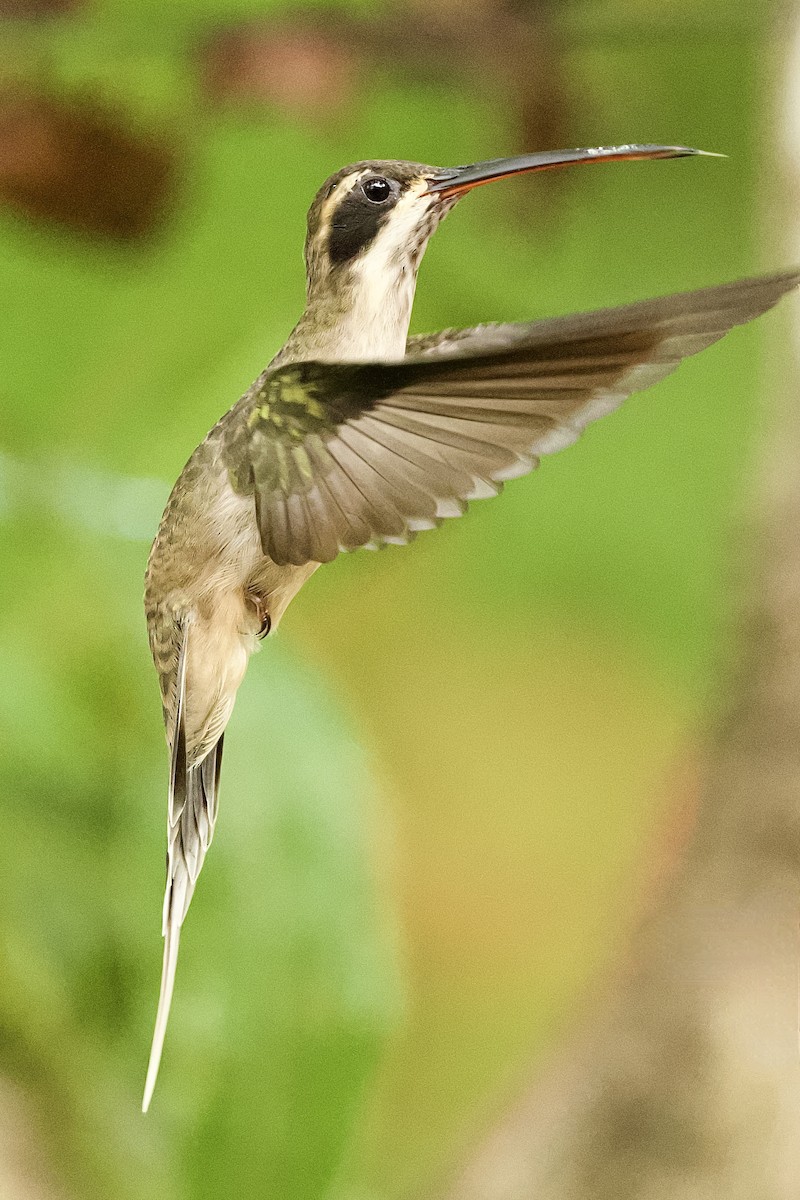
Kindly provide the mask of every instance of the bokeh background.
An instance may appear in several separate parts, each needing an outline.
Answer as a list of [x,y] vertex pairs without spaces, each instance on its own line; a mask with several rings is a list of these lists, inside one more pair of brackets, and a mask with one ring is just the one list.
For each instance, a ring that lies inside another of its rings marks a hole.
[[0,826],[0,1193],[9,1200],[251,1197],[404,1200],[434,1188],[532,1061],[544,1061],[621,958],[628,934],[680,847],[691,819],[698,749],[723,684],[742,518],[760,422],[757,396],[764,328],[739,330],[504,494],[407,548],[349,556],[317,573],[250,669],[228,734],[220,825],[187,923],[164,1064],[151,1114],[138,1112],[160,972],[166,755],[140,600],[146,554],[171,483],[196,444],[283,342],[302,306],[305,211],[322,179],[351,159],[393,156],[450,165],[527,149],[635,141],[678,142],[727,153],[728,159],[616,165],[483,188],[458,208],[432,242],[422,269],[412,330],[554,314],[699,286],[781,263],[761,236],[768,93],[777,56],[769,5],[704,0],[416,0],[308,5],[246,0],[0,0]]

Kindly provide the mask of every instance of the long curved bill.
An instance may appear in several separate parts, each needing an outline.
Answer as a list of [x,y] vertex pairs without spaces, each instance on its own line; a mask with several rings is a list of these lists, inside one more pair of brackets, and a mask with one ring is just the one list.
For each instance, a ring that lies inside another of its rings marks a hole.
[[571,165],[599,162],[674,158],[699,155],[719,157],[725,156],[689,147],[642,144],[541,152],[509,158],[492,160],[476,164],[443,170],[432,176],[430,185],[424,194],[446,198],[459,196],[476,187],[497,180],[524,173],[549,170]]

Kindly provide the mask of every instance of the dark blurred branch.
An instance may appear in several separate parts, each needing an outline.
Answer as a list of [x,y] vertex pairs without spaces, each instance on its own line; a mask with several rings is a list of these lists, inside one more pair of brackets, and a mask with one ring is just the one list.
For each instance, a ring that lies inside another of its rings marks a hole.
[[[713,739],[694,837],[679,874],[635,940],[629,971],[580,1038],[503,1113],[443,1194],[450,1200],[719,1200],[792,1200],[800,1194],[800,1055],[798,1051],[798,917],[800,889],[800,518],[798,305],[788,314],[796,332],[793,346],[776,350],[782,369],[771,374],[769,397],[771,430],[761,461],[761,487],[747,544],[746,601],[728,710]],[[795,64],[784,76],[791,103],[774,123],[783,128],[788,116],[794,126],[793,170],[782,215],[792,224],[796,254],[800,187],[800,98]],[[800,24],[791,38],[800,59]]]

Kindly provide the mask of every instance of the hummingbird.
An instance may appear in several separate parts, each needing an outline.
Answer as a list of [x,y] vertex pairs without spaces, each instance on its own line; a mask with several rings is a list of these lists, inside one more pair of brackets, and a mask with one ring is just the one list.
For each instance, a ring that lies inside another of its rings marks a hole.
[[505,482],[531,471],[542,457],[572,444],[588,424],[618,408],[626,396],[651,386],[734,327],[763,313],[800,282],[800,271],[790,271],[598,311],[521,323],[497,323],[408,337],[417,273],[429,238],[457,201],[478,186],[523,173],[608,161],[675,158],[706,153],[689,147],[641,144],[536,153],[446,169],[405,161],[362,161],[341,169],[323,184],[309,210],[305,248],[307,296],[305,309],[282,349],[191,455],[169,497],[147,564],[145,602],[150,645],[159,680],[169,754],[167,883],[163,907],[164,954],[160,994],[142,1107],[147,1111],[156,1081],[174,986],[180,933],[216,822],[223,737],[250,655],[281,619],[290,601],[318,567],[343,551],[401,543],[464,513],[470,501],[498,495]]

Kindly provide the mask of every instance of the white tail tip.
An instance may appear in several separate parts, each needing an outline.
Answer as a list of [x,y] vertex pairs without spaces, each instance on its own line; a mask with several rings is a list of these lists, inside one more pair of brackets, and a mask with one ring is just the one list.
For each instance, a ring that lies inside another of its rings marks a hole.
[[142,1112],[147,1113],[152,1098],[158,1074],[165,1037],[175,980],[180,934],[180,924],[169,922],[165,934],[164,953],[160,992],[154,1032],[142,1103]]

